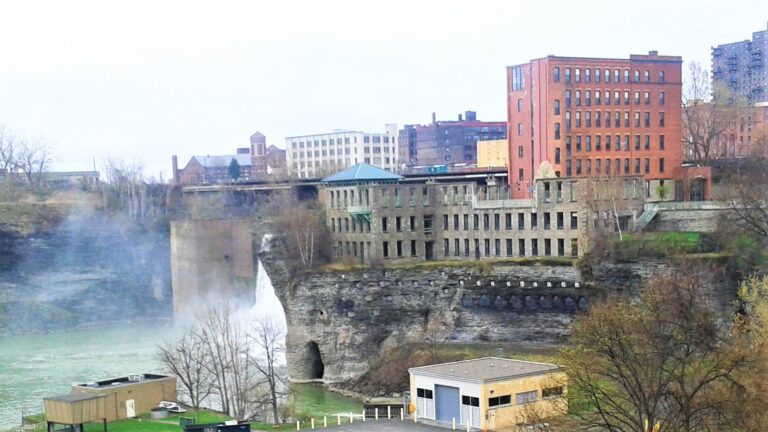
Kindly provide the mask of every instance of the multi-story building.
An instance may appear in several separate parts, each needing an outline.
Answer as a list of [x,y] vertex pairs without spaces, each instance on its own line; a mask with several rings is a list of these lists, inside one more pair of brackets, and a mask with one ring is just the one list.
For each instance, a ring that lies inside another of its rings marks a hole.
[[689,118],[703,129],[705,134],[717,133],[712,139],[708,146],[702,144],[698,149],[692,144],[696,138],[691,136],[691,129],[688,125],[684,127],[684,133],[688,134],[685,140],[685,160],[690,161],[701,161],[708,162],[724,159],[736,159],[753,156],[764,155],[768,138],[768,102],[759,102],[750,107],[740,107],[732,114],[727,115],[719,114],[729,121],[725,125],[724,120],[714,121],[709,116],[718,116],[717,107],[708,102],[699,102],[688,107],[689,112],[683,119],[685,125]]
[[488,172],[483,175],[459,175],[403,177],[362,163],[325,178],[318,194],[325,207],[336,259],[348,259],[367,264],[386,261],[450,259],[553,256],[580,256],[588,248],[588,233],[590,229],[630,229],[643,211],[644,194],[642,177],[625,177],[618,179],[589,179],[555,178],[537,179],[533,198],[511,199],[505,171]]
[[433,112],[431,124],[425,125],[406,125],[400,131],[400,162],[405,166],[434,165],[476,164],[477,140],[506,139],[507,122],[490,122],[478,121],[475,111],[466,111],[463,115],[459,114],[457,120],[450,121],[446,120],[438,121]]
[[398,162],[398,129],[396,124],[386,124],[384,133],[371,133],[356,131],[338,130],[328,133],[288,137],[286,139],[286,158],[289,171],[294,175],[301,178],[309,178],[320,177],[358,163],[367,163],[383,169],[396,170]]
[[240,167],[240,181],[246,181],[254,178],[254,173],[252,169],[252,159],[249,148],[238,148],[236,154],[232,155],[197,155],[193,156],[183,169],[177,169],[177,160],[175,155],[172,159],[175,173],[174,180],[176,184],[193,184],[228,183],[232,181],[229,171],[229,167],[234,159]]
[[768,101],[768,30],[753,32],[752,40],[748,40],[720,45],[712,48],[712,76],[713,82],[719,81],[725,84],[736,93],[744,97],[749,103],[764,102]]
[[615,59],[548,56],[508,68],[509,179],[513,198],[528,198],[534,196],[535,180],[551,167],[557,177],[643,176],[646,181],[646,194],[650,196],[660,187],[670,187],[682,162],[681,109],[681,56],[661,56],[654,50],[647,55],[631,55],[629,59]]

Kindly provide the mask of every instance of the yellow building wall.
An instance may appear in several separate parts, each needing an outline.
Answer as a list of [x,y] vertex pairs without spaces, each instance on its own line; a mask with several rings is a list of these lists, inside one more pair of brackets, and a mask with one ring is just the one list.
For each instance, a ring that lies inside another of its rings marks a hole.
[[507,167],[509,157],[508,152],[508,143],[506,139],[496,140],[477,141],[477,167]]
[[[565,373],[559,372],[545,375],[525,377],[507,381],[487,384],[483,385],[483,395],[480,399],[481,420],[483,429],[495,430],[516,425],[530,420],[530,414],[534,413],[542,419],[567,414],[567,400],[563,397],[558,397],[546,399],[542,399],[542,389],[553,387],[563,387],[563,395],[567,395],[567,379]],[[537,398],[535,402],[522,405],[516,405],[516,394],[537,390]],[[511,404],[500,407],[488,408],[489,397],[511,395]]]

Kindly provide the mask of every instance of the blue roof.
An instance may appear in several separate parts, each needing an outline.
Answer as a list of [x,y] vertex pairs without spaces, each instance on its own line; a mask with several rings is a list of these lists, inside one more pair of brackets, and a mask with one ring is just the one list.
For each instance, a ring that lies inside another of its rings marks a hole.
[[378,181],[396,181],[404,178],[403,177],[372,165],[364,163],[359,163],[337,173],[323,179],[322,182],[334,183],[341,182],[355,182]]

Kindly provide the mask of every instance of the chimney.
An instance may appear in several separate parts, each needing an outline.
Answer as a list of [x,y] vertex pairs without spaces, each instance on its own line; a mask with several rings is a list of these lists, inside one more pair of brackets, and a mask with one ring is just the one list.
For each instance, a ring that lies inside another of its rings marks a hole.
[[472,111],[465,111],[465,117],[466,121],[476,121],[476,112]]
[[177,155],[172,155],[172,173],[173,183],[175,184],[179,184],[178,160]]
[[463,119],[462,114],[458,114],[458,120],[459,122],[463,121]]
[[432,114],[432,124],[435,124],[436,122],[436,114],[434,111]]
[[649,51],[649,56],[658,56],[658,51],[656,50],[653,50]]

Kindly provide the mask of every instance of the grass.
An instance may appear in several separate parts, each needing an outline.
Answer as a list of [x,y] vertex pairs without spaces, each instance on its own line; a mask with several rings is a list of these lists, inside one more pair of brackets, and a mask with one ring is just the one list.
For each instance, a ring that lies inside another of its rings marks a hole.
[[293,391],[293,401],[297,413],[305,413],[313,416],[317,418],[326,415],[330,416],[338,413],[361,412],[363,408],[362,403],[352,400],[334,392],[330,392],[317,384],[293,384],[291,387]]

